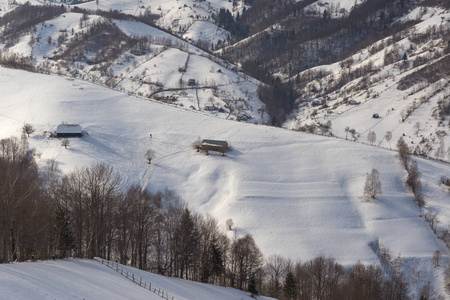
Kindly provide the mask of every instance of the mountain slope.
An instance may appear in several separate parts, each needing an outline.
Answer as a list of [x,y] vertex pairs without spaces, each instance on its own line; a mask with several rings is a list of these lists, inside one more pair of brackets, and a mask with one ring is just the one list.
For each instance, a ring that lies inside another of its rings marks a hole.
[[[173,189],[197,211],[213,213],[223,225],[228,218],[233,219],[239,235],[251,233],[266,256],[275,253],[294,259],[307,260],[321,254],[334,257],[341,263],[352,264],[358,261],[377,263],[379,258],[373,247],[374,243],[395,257],[400,254],[402,265],[415,294],[427,281],[432,281],[439,293],[444,294],[445,269],[432,267],[432,255],[437,250],[443,253],[442,266],[448,259],[448,251],[443,242],[437,238],[424,218],[423,212],[438,213],[437,235],[441,237],[449,221],[450,213],[448,189],[440,183],[441,176],[448,175],[448,164],[418,159],[426,205],[424,212],[416,205],[411,194],[403,184],[406,174],[399,161],[396,152],[342,140],[300,133],[282,129],[224,120],[127,95],[78,80],[0,68],[0,87],[2,91],[0,106],[0,137],[19,136],[24,123],[32,123],[37,133],[30,138],[30,146],[36,149],[36,158],[40,166],[44,166],[48,160],[55,159],[64,172],[97,162],[104,162],[113,166],[130,183],[139,182],[154,192],[168,187]],[[226,157],[195,152],[190,145],[197,137],[226,140],[231,143],[232,149]],[[70,148],[64,149],[60,140],[48,137],[61,121],[80,124],[89,134],[79,139],[70,139]],[[367,202],[362,197],[366,174],[373,168],[378,169],[384,193],[374,202]],[[149,148],[155,151],[155,161],[148,166],[143,154]],[[421,271],[419,276],[412,269]]]

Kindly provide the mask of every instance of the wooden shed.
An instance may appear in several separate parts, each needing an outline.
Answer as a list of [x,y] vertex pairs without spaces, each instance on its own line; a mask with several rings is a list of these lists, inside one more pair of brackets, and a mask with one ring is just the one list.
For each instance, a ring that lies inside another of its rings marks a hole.
[[56,135],[58,137],[82,137],[82,129],[80,125],[76,124],[61,124],[57,126]]
[[205,152],[208,153],[208,151],[213,151],[223,153],[221,154],[225,155],[225,152],[228,150],[229,146],[228,142],[219,140],[217,140],[203,139],[199,148],[201,150],[207,151]]

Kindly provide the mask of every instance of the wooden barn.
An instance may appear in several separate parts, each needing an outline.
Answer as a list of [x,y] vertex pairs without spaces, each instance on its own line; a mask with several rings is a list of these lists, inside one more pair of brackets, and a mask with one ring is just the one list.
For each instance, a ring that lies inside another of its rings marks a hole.
[[214,140],[204,139],[204,141],[203,139],[199,148],[200,150],[204,150],[208,154],[209,151],[212,151],[222,153],[224,156],[229,147],[229,144],[225,141],[218,140]]
[[56,135],[58,137],[82,137],[82,129],[80,125],[76,124],[61,124],[57,126]]

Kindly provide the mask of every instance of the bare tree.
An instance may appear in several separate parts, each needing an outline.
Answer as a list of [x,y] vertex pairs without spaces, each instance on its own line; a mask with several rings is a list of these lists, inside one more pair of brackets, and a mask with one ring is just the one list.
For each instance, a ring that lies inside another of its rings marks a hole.
[[438,223],[438,219],[437,218],[438,214],[437,213],[433,213],[429,211],[425,214],[425,218],[430,225],[432,230],[434,231],[434,229],[435,223]]
[[70,141],[67,139],[63,139],[61,142],[61,146],[65,147],[66,150],[70,145]]
[[391,145],[392,133],[391,131],[387,131],[385,135],[385,139],[389,142],[390,149],[391,149]]
[[417,137],[419,132],[420,132],[421,124],[420,122],[415,122],[414,127],[414,131],[416,135]]
[[423,286],[420,292],[420,299],[434,300],[438,300],[442,299],[438,294],[431,284],[429,280],[426,285]]
[[354,128],[350,128],[352,129],[349,129],[349,133],[351,134],[354,141],[357,139],[358,135],[355,129]]
[[412,161],[410,165],[409,165],[407,169],[408,173],[406,184],[413,193],[416,201],[419,206],[419,207],[423,207],[425,203],[423,199],[422,192],[421,179],[420,181],[421,174],[419,171],[418,166],[416,161]]
[[228,219],[227,221],[226,219],[226,226],[227,230],[231,231],[233,229],[234,223],[232,219]]
[[27,137],[31,136],[29,135],[35,132],[35,130],[33,126],[31,124],[27,123],[22,127],[22,132],[28,135],[27,136]]
[[436,151],[435,154],[436,158],[440,159],[444,159],[446,155],[445,146],[444,138],[443,137],[440,141],[440,145]]
[[378,194],[382,194],[382,188],[381,183],[379,179],[379,174],[378,170],[374,169],[372,169],[371,174],[367,173],[366,176],[366,180],[364,188],[364,196],[368,199],[375,199]]
[[197,150],[198,153],[200,151],[201,143],[202,145],[202,140],[199,136],[192,144],[192,148]]
[[232,270],[231,286],[235,286],[237,280],[237,288],[242,289],[247,289],[247,284],[252,276],[261,268],[263,256],[251,235],[247,234],[246,236],[239,238],[235,240],[232,246],[231,258]]
[[144,154],[146,160],[148,161],[148,164],[152,164],[151,163],[154,158],[155,154],[153,150],[149,149],[145,152],[145,156]]
[[403,137],[400,137],[397,143],[397,148],[399,153],[399,157],[405,169],[407,169],[408,165],[409,156],[410,154],[410,150],[409,148],[403,139]]
[[376,141],[376,133],[374,131],[370,131],[368,134],[367,139],[372,146]]
[[436,250],[433,255],[433,259],[434,265],[435,268],[439,266],[440,265],[441,253],[439,250]]
[[268,257],[265,264],[264,269],[266,274],[269,278],[267,284],[268,284],[267,288],[269,293],[268,296],[278,298],[281,294],[283,286],[282,285],[282,279],[285,275],[287,262],[284,258],[279,255],[273,255]]

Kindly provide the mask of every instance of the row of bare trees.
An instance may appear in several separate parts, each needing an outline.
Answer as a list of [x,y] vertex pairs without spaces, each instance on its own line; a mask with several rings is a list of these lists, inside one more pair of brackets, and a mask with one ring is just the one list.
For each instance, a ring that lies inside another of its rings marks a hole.
[[[321,256],[308,261],[295,263],[278,255],[271,255],[264,264],[265,283],[261,293],[282,300],[292,300],[296,299],[309,300],[337,300],[344,299],[348,300],[359,299],[371,300],[384,299],[410,299],[408,295],[408,286],[402,273],[394,273],[389,279],[380,266],[366,265],[359,262],[348,268],[341,265],[333,259]],[[426,284],[419,290],[423,299],[438,299],[438,296],[430,284]]]

